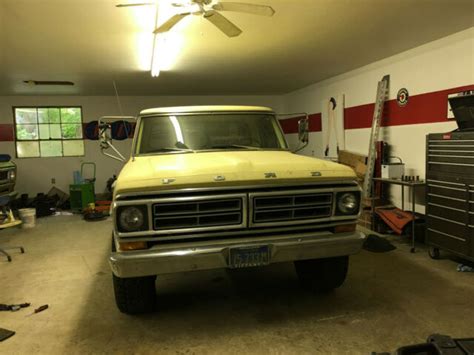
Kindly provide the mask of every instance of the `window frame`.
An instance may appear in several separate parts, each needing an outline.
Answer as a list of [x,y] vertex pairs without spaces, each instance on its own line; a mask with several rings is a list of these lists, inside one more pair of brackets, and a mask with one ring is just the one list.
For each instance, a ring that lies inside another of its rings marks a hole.
[[[80,124],[82,132],[83,133],[84,126],[83,115],[83,109],[82,105],[50,105],[32,106],[23,105],[19,106],[12,106],[14,131],[15,151],[16,159],[26,159],[49,158],[57,158],[80,157],[85,157],[84,133],[81,138],[65,139],[63,137],[59,138],[51,139],[39,139],[39,126],[41,125],[39,122],[38,113],[37,111],[36,118],[36,124],[38,127],[38,139],[30,140],[32,139],[17,139],[17,126],[18,124],[16,120],[16,109],[48,109],[50,108],[62,110],[60,109],[76,108],[80,108],[80,117],[81,121]],[[31,157],[19,157],[18,152],[18,147],[17,142],[38,142],[39,156]],[[60,141],[62,150],[61,151],[62,154],[57,156],[41,156],[41,141]],[[84,154],[80,155],[64,155],[64,148],[63,141],[83,141]],[[62,118],[59,123],[62,133]]]

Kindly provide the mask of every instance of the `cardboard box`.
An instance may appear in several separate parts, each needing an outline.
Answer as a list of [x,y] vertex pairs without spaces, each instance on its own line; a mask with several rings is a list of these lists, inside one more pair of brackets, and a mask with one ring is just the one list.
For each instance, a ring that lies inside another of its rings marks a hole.
[[367,167],[367,165],[362,163],[358,161],[355,166],[354,169],[358,177],[364,178],[366,173]]
[[359,182],[363,183],[363,182],[367,168],[366,161],[367,163],[367,157],[363,155],[343,150],[342,149],[339,153],[338,161],[339,163],[353,168],[358,178]]
[[361,154],[350,152],[345,150],[341,150],[338,155],[338,159],[339,163],[350,166],[354,168],[359,164],[366,165],[367,163],[367,156]]

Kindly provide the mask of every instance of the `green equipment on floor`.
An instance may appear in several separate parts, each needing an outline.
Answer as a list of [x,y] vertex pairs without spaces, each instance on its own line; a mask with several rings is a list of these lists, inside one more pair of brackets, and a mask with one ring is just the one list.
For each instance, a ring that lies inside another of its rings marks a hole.
[[[77,213],[81,213],[91,203],[95,203],[95,188],[94,184],[96,179],[96,167],[95,163],[91,162],[85,162],[81,164],[81,171],[74,171],[74,184],[71,184],[69,188],[70,192],[70,204],[72,212]],[[85,178],[85,166],[92,166],[92,177]]]

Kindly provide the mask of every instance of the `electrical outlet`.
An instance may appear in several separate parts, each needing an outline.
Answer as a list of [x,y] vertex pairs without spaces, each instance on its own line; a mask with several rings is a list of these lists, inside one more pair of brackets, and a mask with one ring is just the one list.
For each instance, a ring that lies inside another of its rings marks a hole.
[[51,178],[51,183],[54,184],[56,183],[56,179],[54,178],[55,177]]

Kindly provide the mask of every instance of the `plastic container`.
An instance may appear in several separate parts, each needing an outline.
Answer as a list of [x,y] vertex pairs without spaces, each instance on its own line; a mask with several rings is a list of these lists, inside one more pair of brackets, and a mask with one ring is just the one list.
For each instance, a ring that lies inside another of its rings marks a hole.
[[18,210],[20,218],[22,221],[22,228],[34,228],[36,223],[36,210],[33,208],[27,208],[23,209]]

